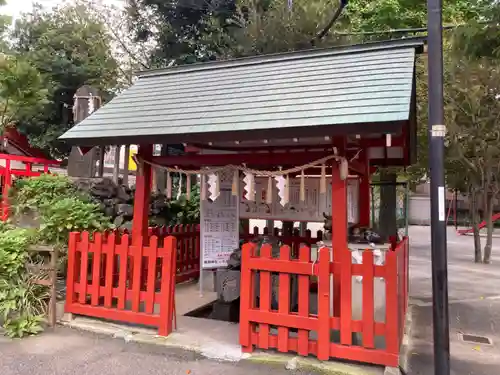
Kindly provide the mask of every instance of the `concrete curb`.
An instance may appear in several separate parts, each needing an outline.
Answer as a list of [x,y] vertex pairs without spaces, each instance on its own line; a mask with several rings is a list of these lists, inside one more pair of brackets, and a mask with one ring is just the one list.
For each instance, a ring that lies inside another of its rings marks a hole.
[[384,371],[384,375],[400,375],[409,373],[409,358],[411,351],[411,336],[413,324],[413,313],[412,315],[413,306],[409,304],[408,306],[404,331],[402,342],[400,350],[400,355],[399,368],[390,367],[386,367]]
[[320,372],[318,373],[333,375],[382,375],[382,368],[373,366],[357,365],[340,362],[330,361],[321,361],[311,358],[278,353],[256,352],[244,360],[247,362],[262,363],[284,367],[288,370],[292,371],[299,370]]

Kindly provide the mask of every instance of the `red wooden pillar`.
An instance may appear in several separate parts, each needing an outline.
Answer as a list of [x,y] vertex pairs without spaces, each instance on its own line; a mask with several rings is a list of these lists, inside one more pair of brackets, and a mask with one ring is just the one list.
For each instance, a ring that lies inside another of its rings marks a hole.
[[[147,242],[148,236],[149,201],[151,188],[152,168],[150,164],[142,163],[142,165],[137,167],[136,182],[136,188],[134,202],[134,207],[132,227],[132,241],[136,243],[136,239],[141,238]],[[153,154],[153,145],[140,145],[138,151],[138,156],[144,159],[150,160]]]
[[8,218],[9,214],[9,209],[8,194],[10,187],[12,183],[11,170],[11,164],[9,159],[6,159],[5,163],[5,169],[3,182],[2,197],[2,216],[1,220],[5,222]]
[[364,165],[364,175],[360,177],[359,190],[359,225],[362,227],[370,227],[370,172],[369,161],[366,150],[361,155],[362,160]]
[[[346,180],[341,180],[340,169],[340,165],[336,160],[332,164],[332,240],[333,256],[337,261],[341,261],[343,258],[343,253],[347,251],[348,246],[347,239],[347,191]],[[340,306],[341,296],[340,292],[341,280],[341,273],[336,272],[333,277],[334,285],[333,289],[334,297],[333,315],[336,317],[340,316]]]

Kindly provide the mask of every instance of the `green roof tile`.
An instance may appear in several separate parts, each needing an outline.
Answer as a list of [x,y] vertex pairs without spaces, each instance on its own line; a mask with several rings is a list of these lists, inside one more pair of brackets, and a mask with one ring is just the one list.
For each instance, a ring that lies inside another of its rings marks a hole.
[[176,142],[182,142],[182,136],[205,134],[209,136],[231,131],[249,132],[255,130],[346,124],[403,121],[409,119],[413,85],[416,48],[421,47],[422,42],[403,41],[393,45],[372,44],[341,48],[264,56],[221,62],[198,64],[142,73],[134,85],[64,134],[61,138],[76,144],[81,142],[96,143],[131,140],[127,143],[139,143],[132,138],[143,136],[167,138],[176,136]]

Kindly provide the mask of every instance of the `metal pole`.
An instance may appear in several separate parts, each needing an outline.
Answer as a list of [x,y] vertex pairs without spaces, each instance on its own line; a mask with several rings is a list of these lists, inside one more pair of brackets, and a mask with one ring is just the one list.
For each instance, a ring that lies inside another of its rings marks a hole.
[[429,164],[431,180],[431,241],[432,263],[433,313],[434,359],[434,375],[450,375],[449,324],[448,297],[447,253],[445,197],[444,160],[444,139],[446,128],[444,124],[443,101],[443,52],[442,29],[442,0],[427,0],[428,12],[428,73],[429,91],[428,95],[429,115]]

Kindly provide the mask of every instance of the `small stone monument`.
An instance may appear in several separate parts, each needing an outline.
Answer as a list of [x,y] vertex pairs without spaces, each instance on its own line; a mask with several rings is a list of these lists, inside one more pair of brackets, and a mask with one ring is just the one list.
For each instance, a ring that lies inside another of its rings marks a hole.
[[[96,168],[96,162],[99,158],[99,149],[95,147],[87,153],[82,154],[78,147],[72,147],[68,161],[68,175],[72,177],[87,177],[85,178],[95,177],[97,171]],[[82,121],[101,106],[101,98],[97,89],[87,85],[84,85],[77,90],[74,96],[73,115],[74,123],[76,124]]]

